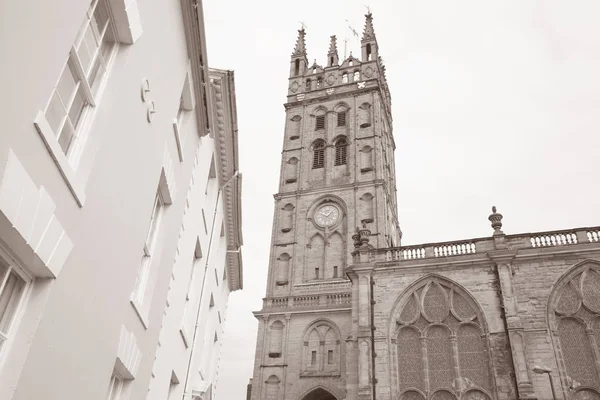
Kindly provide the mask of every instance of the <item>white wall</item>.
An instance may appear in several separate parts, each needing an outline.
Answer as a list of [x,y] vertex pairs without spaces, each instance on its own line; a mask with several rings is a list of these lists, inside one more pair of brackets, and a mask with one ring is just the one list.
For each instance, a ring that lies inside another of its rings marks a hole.
[[[87,131],[88,140],[73,174],[85,198],[76,198],[33,123],[40,110],[43,114],[85,15],[88,3],[72,0],[3,3],[0,12],[2,35],[0,50],[6,62],[0,63],[0,85],[5,91],[0,111],[4,128],[0,137],[0,244],[33,279],[15,324],[0,354],[0,399],[67,398],[105,399],[109,381],[118,355],[134,357],[126,363],[136,379],[128,381],[126,395],[133,400],[168,389],[163,372],[179,368],[177,376],[184,380],[186,348],[166,358],[163,367],[160,346],[176,349],[182,298],[189,274],[190,244],[199,235],[205,259],[210,259],[205,293],[215,290],[215,301],[223,315],[228,290],[214,288],[214,268],[222,272],[225,255],[219,234],[224,204],[215,205],[220,175],[211,184],[206,205],[204,193],[210,162],[216,143],[197,125],[195,115],[186,115],[183,138],[183,162],[179,157],[172,125],[189,65],[181,2],[137,2],[143,34],[132,44],[120,43]],[[154,253],[149,311],[144,324],[130,303],[157,188],[165,170],[173,203],[165,207]],[[40,203],[56,206],[48,217],[60,222],[60,232],[44,232],[42,243],[69,239],[62,258],[47,261],[29,240],[26,216],[37,215]],[[212,249],[200,215],[204,207],[209,230],[214,215],[217,246]],[[142,80],[150,80],[149,101],[141,101]],[[151,123],[146,119],[150,100],[157,106]],[[122,329],[131,334],[128,346],[123,346]],[[123,1],[110,0],[115,12]],[[202,112],[200,103],[191,113]],[[211,328],[220,329],[213,319]],[[165,309],[166,301],[174,303]],[[176,359],[171,367],[169,357]]]

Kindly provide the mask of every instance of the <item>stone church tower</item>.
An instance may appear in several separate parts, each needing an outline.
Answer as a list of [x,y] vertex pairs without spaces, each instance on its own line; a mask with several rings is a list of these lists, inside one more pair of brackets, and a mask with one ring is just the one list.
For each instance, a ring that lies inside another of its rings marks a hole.
[[600,227],[577,228],[557,231],[507,235],[501,230],[503,217],[494,207],[489,218],[493,231],[492,236],[458,241],[402,246],[396,210],[396,187],[390,97],[370,14],[366,16],[360,58],[338,59],[335,37],[331,38],[326,67],[308,63],[302,29],[291,58],[279,194],[275,195],[275,209],[267,290],[262,310],[256,313],[259,324],[251,400],[572,400],[600,400]]
[[[397,216],[394,152],[395,148],[392,128],[390,95],[372,21],[372,15],[368,13],[361,42],[361,58],[351,55],[345,60],[339,59],[335,36],[331,36],[326,65],[309,64],[305,44],[305,30],[301,29],[291,58],[279,191],[275,196],[275,211],[266,299],[262,311],[255,313],[260,321],[252,396],[252,400],[297,399],[313,391],[307,399],[345,398],[346,389],[356,392],[356,350],[357,338],[352,331],[351,282],[344,272],[352,260],[353,245],[352,236],[358,227],[365,225],[372,231],[371,243],[379,247],[399,246],[401,236]],[[337,397],[326,397],[330,391]]]

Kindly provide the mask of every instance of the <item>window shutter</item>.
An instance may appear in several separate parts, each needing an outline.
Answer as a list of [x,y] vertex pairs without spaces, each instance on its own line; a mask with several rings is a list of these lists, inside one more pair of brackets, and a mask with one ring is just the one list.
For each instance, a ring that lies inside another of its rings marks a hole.
[[316,130],[325,129],[325,115],[320,115],[316,117],[316,126],[315,128]]
[[324,167],[324,149],[320,148],[322,149],[314,149],[313,165],[313,169],[322,168]]
[[344,138],[337,140],[335,147],[335,166],[344,165],[347,163],[347,142]]
[[346,111],[342,111],[344,112],[338,112],[337,115],[337,125],[338,127],[342,126],[346,126]]

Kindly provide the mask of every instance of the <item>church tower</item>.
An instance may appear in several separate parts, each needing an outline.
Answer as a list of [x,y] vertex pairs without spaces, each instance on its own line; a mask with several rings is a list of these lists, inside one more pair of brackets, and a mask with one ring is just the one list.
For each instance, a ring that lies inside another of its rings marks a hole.
[[351,262],[354,249],[353,235],[360,229],[369,233],[369,244],[377,248],[400,246],[401,231],[398,225],[394,151],[395,145],[392,133],[391,99],[370,13],[366,17],[359,58],[352,56],[339,60],[335,35],[331,37],[326,63],[308,62],[304,28],[300,30],[290,62],[289,86],[285,108],[285,124],[279,190],[276,196],[267,288],[262,310],[255,313],[259,326],[251,400],[321,400],[366,398],[359,394],[358,339],[360,335],[357,321],[352,321],[354,290],[345,270]]

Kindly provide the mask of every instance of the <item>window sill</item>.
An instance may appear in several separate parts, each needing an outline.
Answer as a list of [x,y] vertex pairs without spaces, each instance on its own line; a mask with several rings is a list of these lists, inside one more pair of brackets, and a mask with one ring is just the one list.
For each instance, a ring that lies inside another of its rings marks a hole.
[[186,349],[189,348],[190,344],[188,336],[184,329],[185,328],[180,328],[179,332],[183,342]]
[[320,371],[305,371],[300,374],[300,377],[339,377],[341,376],[339,372],[335,371],[330,372]]
[[146,312],[145,314],[142,307],[137,301],[137,300],[132,299],[129,301],[141,322],[145,330],[149,329],[148,328],[148,317]]
[[39,111],[35,118],[34,125],[39,133],[64,180],[80,208],[84,206],[85,198],[84,185],[80,181],[61,148],[43,112]]
[[183,162],[183,150],[181,140],[181,134],[179,124],[176,118],[173,122],[173,127],[176,145],[180,162]]

